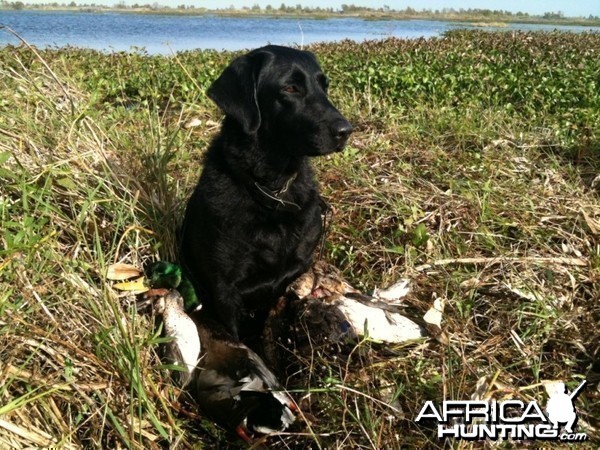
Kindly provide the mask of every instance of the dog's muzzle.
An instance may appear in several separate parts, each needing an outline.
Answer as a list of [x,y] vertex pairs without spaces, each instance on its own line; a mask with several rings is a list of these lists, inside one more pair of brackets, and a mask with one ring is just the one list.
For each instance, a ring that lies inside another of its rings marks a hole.
[[352,125],[345,119],[341,118],[334,121],[330,126],[330,131],[335,143],[335,151],[341,151],[344,147],[349,137],[353,130]]

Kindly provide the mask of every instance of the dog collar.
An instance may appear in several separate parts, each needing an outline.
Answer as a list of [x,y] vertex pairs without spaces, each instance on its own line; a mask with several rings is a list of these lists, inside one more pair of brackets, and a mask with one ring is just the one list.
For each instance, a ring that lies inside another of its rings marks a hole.
[[255,181],[253,184],[255,191],[258,195],[258,200],[260,204],[271,210],[286,212],[297,212],[301,210],[301,206],[294,202],[284,200],[282,197],[289,189],[297,177],[298,173],[296,172],[286,181],[281,189],[274,191],[262,185]]

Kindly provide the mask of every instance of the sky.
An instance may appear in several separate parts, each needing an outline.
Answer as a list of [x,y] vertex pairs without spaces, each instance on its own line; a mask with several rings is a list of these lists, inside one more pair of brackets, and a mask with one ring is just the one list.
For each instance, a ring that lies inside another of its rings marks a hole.
[[[600,16],[600,0],[444,0],[315,0],[73,0],[78,4],[94,3],[99,4],[113,5],[120,2],[130,5],[135,3],[142,4],[148,3],[174,7],[182,4],[213,9],[226,8],[232,5],[237,8],[250,7],[257,4],[263,7],[270,5],[277,8],[283,3],[287,6],[294,6],[298,4],[309,7],[338,8],[343,4],[349,4],[379,8],[386,5],[393,9],[404,9],[408,7],[418,10],[424,9],[439,10],[444,8],[465,9],[473,8],[497,10],[507,10],[515,13],[522,12],[536,15],[540,15],[546,12],[561,12],[568,17],[586,17],[590,15]],[[29,4],[50,3],[54,1],[70,3],[70,0],[23,0]]]

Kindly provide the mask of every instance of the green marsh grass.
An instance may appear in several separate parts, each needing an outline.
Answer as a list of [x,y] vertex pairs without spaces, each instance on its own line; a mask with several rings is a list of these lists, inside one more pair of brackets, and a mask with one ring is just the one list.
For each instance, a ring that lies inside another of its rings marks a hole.
[[[585,378],[590,383],[577,402],[580,430],[589,433],[589,449],[599,445],[600,278],[600,36],[596,34],[530,33],[488,33],[474,30],[457,32],[438,39],[326,44],[312,46],[331,79],[331,96],[356,129],[345,152],[314,161],[324,195],[335,211],[324,254],[354,285],[368,291],[406,277],[413,282],[406,313],[420,319],[437,297],[446,299],[442,336],[419,344],[385,347],[365,340],[345,353],[332,354],[315,343],[314,354],[298,357],[299,372],[289,374],[287,384],[311,423],[267,440],[273,448],[428,448],[463,447],[463,443],[438,441],[434,429],[413,423],[425,400],[469,399],[480,382],[492,398],[517,397],[545,402],[542,380],[562,379],[572,388]],[[23,45],[0,49],[0,447],[115,448],[244,448],[243,443],[205,418],[187,402],[180,402],[155,352],[160,339],[151,318],[136,312],[130,297],[117,294],[103,276],[109,263],[128,262],[141,266],[156,258],[173,259],[176,230],[187,198],[201,170],[202,153],[217,130],[220,114],[203,93],[234,54],[213,52],[184,52],[166,58],[139,52],[106,54],[74,48],[39,50]],[[518,447],[518,443],[500,443],[500,447]]]

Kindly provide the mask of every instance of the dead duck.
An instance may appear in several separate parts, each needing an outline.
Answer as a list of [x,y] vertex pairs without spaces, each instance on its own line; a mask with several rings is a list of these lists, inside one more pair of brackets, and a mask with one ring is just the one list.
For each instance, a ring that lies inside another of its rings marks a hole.
[[336,348],[354,343],[366,338],[375,343],[396,344],[426,337],[425,328],[406,317],[401,305],[401,299],[408,291],[408,282],[400,281],[388,289],[375,291],[373,295],[364,294],[351,286],[343,277],[338,269],[323,261],[317,261],[311,269],[291,284],[286,295],[271,312],[267,320],[263,335],[266,359],[272,367],[282,367],[280,362],[285,356],[291,346],[298,355],[310,354],[317,348]]
[[204,413],[218,423],[235,430],[242,439],[250,442],[256,433],[267,434],[285,430],[295,421],[296,406],[292,399],[286,394],[275,376],[259,356],[244,344],[232,338],[219,323],[211,319],[204,311],[198,310],[199,300],[194,294],[187,299],[177,291],[186,280],[177,264],[161,262],[152,265],[146,272],[153,288],[167,288],[171,290],[156,301],[159,307],[154,309],[163,315],[165,335],[175,338],[167,348],[169,362],[182,366],[181,374],[176,377]]
[[402,298],[409,292],[407,280],[401,280],[385,290],[375,290],[373,295],[364,294],[351,286],[343,277],[339,269],[323,261],[318,261],[311,270],[295,281],[289,288],[289,292],[297,297],[299,301],[295,304],[301,317],[304,311],[318,315],[320,309],[326,314],[333,314],[343,319],[338,320],[337,329],[331,330],[331,334],[340,338],[345,337],[354,339],[367,337],[376,342],[392,343],[399,343],[414,339],[425,337],[425,329],[404,315],[400,307]]
[[285,430],[295,421],[296,405],[283,389],[276,377],[259,356],[242,343],[233,339],[221,325],[205,317],[200,313],[192,313],[200,339],[203,344],[199,363],[192,377],[189,390],[201,409],[217,421],[235,429],[239,436],[249,442],[255,433],[266,434]]

